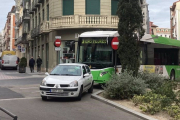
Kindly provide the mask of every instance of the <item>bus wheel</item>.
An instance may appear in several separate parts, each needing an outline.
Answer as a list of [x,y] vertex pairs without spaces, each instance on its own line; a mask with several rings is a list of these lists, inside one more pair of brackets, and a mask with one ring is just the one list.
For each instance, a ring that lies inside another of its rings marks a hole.
[[175,72],[176,71],[172,70],[170,76],[170,80],[175,80]]

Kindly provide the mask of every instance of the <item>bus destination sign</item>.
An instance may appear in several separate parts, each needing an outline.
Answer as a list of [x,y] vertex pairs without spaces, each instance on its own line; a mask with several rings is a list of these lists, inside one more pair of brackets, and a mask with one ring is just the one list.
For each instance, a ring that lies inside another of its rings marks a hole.
[[107,42],[107,40],[103,39],[83,39],[82,42],[82,44],[106,44]]

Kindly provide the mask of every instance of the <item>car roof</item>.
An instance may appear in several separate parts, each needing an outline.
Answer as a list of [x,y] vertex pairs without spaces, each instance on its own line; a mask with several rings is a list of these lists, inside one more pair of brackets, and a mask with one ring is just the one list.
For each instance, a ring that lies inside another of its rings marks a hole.
[[77,65],[82,66],[87,64],[77,63],[62,63],[58,65]]

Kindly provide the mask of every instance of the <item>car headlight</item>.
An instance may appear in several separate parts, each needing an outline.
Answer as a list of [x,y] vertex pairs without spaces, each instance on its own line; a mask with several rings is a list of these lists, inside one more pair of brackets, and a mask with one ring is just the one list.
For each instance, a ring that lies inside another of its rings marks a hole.
[[78,85],[78,81],[74,81],[70,83],[69,87],[77,87]]
[[101,77],[109,72],[107,71],[103,72],[101,72],[100,74],[100,78]]
[[43,79],[41,83],[42,86],[46,86],[46,80]]

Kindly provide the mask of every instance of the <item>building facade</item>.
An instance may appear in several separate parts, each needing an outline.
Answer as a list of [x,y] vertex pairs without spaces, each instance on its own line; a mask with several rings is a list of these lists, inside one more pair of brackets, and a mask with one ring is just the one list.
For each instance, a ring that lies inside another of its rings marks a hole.
[[[19,13],[19,17],[16,18],[21,18],[21,12],[22,14],[22,18],[26,15],[31,19],[22,19],[22,28],[25,29],[25,33],[23,30],[20,30],[20,26],[17,26],[18,31],[17,36],[25,36],[20,42],[16,41],[16,45],[18,45],[25,48],[25,52],[24,56],[29,60],[32,55],[35,60],[40,56],[43,62],[42,67],[42,71],[51,71],[57,64],[67,62],[76,62],[75,59],[78,37],[82,32],[98,30],[117,30],[118,24],[118,17],[116,14],[118,4],[118,0],[16,0],[16,7],[20,7],[20,10],[16,12]],[[55,37],[61,37],[61,51],[56,51],[54,45]],[[147,11],[149,8],[143,6],[146,2],[139,0],[139,2],[142,7],[142,9],[146,8]],[[70,50],[70,43],[74,41],[76,42],[73,45],[72,50]],[[146,31],[149,31],[148,27],[146,26],[147,22],[145,22],[144,27]],[[22,35],[19,33],[22,31]],[[143,20],[145,21],[149,19]]]
[[142,10],[143,18],[143,28],[145,29],[145,33],[148,34],[150,33],[149,28],[150,30],[149,19],[150,19],[149,16],[148,4],[147,4],[146,0],[142,0],[142,4],[141,2],[142,6]]
[[172,6],[170,8],[170,28],[171,26],[170,30],[171,28],[171,32],[170,35],[171,33],[171,38],[175,39],[180,40],[180,21],[179,23],[180,19],[180,1],[175,1],[177,2],[174,2]]
[[8,50],[7,51],[11,50],[11,51],[15,50],[16,47],[14,46],[15,38],[15,7],[14,5],[9,13],[8,12],[7,18],[4,29],[3,32],[4,30],[3,35],[4,39],[3,44],[4,50]]
[[159,36],[169,38],[171,38],[171,32],[169,31],[172,31],[168,28],[156,28],[156,35]]

